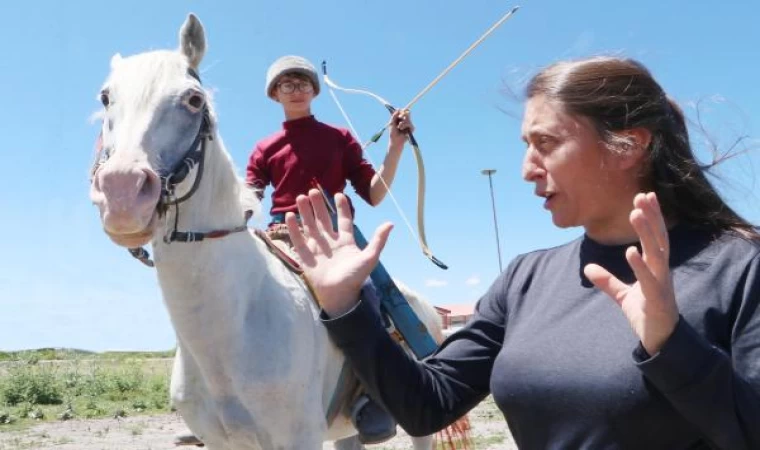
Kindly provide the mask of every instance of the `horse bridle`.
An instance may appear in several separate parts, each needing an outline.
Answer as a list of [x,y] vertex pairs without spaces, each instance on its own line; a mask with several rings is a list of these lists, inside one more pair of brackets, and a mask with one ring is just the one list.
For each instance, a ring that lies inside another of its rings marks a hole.
[[[174,206],[175,210],[173,229],[168,230],[162,240],[167,244],[174,242],[195,242],[213,238],[220,238],[236,232],[247,230],[245,223],[241,226],[225,230],[215,230],[207,232],[178,231],[179,211],[178,206],[192,197],[198,189],[203,175],[205,155],[207,142],[213,139],[210,113],[206,103],[201,111],[202,117],[198,132],[193,141],[183,155],[179,162],[166,173],[158,172],[161,185],[160,197],[156,207],[159,217],[165,216],[170,207]],[[98,138],[101,145],[97,152],[96,160],[91,171],[91,183],[101,165],[107,161],[113,153],[113,149],[109,147],[102,147],[102,136]],[[185,180],[196,165],[199,169],[189,191],[177,199],[176,192],[176,187]],[[155,266],[148,251],[141,247],[127,249],[131,255],[150,267]],[[194,69],[188,68],[187,73],[201,83],[200,77]]]

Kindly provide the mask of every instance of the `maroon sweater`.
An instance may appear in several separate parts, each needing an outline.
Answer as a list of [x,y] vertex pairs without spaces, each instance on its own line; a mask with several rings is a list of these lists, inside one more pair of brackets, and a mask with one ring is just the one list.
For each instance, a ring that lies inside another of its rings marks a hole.
[[370,183],[375,171],[371,164],[363,158],[361,146],[353,137],[348,130],[334,127],[318,121],[313,116],[283,122],[283,129],[257,143],[249,159],[246,172],[246,181],[249,186],[262,190],[271,184],[273,188],[271,214],[283,213],[297,210],[295,200],[298,195],[307,193],[311,186],[311,180],[315,177],[327,192],[333,195],[344,190],[346,186],[346,180],[350,181],[356,193],[370,204]]

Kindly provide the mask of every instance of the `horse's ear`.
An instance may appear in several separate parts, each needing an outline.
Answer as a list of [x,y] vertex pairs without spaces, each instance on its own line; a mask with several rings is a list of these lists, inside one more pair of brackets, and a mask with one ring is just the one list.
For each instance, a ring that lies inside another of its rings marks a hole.
[[112,56],[110,63],[110,66],[112,70],[121,62],[122,58],[121,53],[117,53]]
[[179,33],[180,46],[180,50],[187,59],[189,64],[192,68],[197,69],[205,53],[206,47],[205,34],[204,29],[199,19],[191,12],[188,16]]

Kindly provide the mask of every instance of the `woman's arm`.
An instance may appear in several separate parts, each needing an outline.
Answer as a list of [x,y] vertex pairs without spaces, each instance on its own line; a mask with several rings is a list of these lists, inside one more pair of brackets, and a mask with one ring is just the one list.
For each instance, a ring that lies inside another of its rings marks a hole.
[[[312,189],[307,196],[298,196],[297,203],[304,230],[299,229],[295,216],[288,212],[286,219],[293,245],[301,260],[305,274],[323,309],[323,319],[335,342],[346,354],[364,385],[375,398],[381,400],[404,428],[412,435],[427,435],[454,421],[488,395],[492,367],[503,341],[506,317],[505,306],[506,277],[501,277],[478,303],[476,314],[467,326],[443,343],[439,350],[423,362],[418,362],[406,354],[389,336],[372,306],[372,299],[359,300],[361,287],[376,264],[391,229],[390,225],[381,226],[365,249],[361,250],[355,245],[350,210],[346,197],[341,194],[335,196],[338,213],[338,230],[333,230],[331,218],[320,192]],[[365,290],[365,295],[372,295],[371,290]]]

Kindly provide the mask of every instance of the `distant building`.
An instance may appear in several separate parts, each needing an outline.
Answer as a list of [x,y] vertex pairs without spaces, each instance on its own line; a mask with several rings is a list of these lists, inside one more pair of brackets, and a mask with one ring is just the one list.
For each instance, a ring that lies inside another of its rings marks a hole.
[[445,307],[434,306],[436,310],[441,316],[444,333],[447,336],[464,326],[474,314],[475,303],[469,303],[467,304],[463,304],[445,305]]
[[451,310],[442,307],[434,306],[434,307],[438,313],[441,317],[442,324],[442,328],[445,330],[449,328],[450,327],[451,311]]

